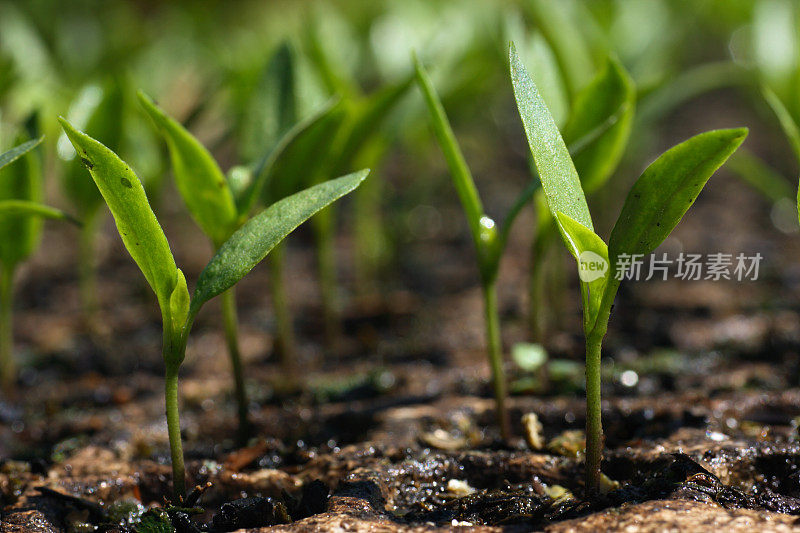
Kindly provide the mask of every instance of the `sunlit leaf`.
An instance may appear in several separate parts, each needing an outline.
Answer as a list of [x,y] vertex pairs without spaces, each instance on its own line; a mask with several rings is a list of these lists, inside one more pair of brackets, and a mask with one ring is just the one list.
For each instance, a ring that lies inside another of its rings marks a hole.
[[63,118],[58,118],[63,128],[106,202],[114,218],[117,228],[125,246],[149,283],[157,297],[162,310],[169,308],[169,302],[178,278],[177,268],[166,237],[149,204],[144,190],[138,177],[116,154],[97,141],[77,130]]
[[364,170],[316,185],[277,202],[249,220],[230,237],[219,249],[200,275],[192,300],[190,313],[193,317],[203,304],[231,287],[241,279],[255,266],[279,243],[298,226],[323,208],[356,188],[366,177],[369,171]]
[[205,147],[179,123],[167,115],[146,95],[140,91],[138,94],[140,103],[148,113],[165,138],[168,145],[177,187],[193,218],[217,247],[228,238],[235,229],[238,222],[238,214],[231,191],[224,175],[214,159]]
[[[512,43],[510,50],[510,66],[512,83],[519,112],[549,209],[553,215],[561,212],[593,231],[592,221],[578,175],[566,145],[545,103],[527,72]],[[567,242],[567,236],[559,226],[563,239]]]
[[675,146],[664,153],[646,169],[631,189],[626,199],[619,217],[612,231],[609,243],[609,255],[614,269],[620,254],[647,254],[653,251],[671,232],[694,201],[711,176],[743,142],[747,134],[747,128],[716,130],[697,135]]

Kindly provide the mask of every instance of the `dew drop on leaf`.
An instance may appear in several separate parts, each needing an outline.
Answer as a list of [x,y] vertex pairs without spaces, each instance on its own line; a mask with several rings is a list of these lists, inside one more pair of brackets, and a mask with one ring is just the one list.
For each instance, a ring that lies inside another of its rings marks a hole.
[[121,184],[127,188],[132,188],[132,184],[131,183],[127,178],[123,177],[121,179]]

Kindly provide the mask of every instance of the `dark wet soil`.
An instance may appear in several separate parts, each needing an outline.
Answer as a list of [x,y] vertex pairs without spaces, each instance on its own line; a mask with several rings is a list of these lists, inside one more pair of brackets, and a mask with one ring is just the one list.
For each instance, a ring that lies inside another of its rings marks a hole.
[[[188,502],[168,502],[171,486],[160,360],[160,317],[146,286],[109,226],[100,243],[100,317],[91,335],[80,314],[70,230],[50,228],[43,249],[21,274],[17,299],[16,349],[24,367],[17,392],[0,400],[0,531],[227,531],[273,527],[277,531],[427,531],[469,527],[476,530],[625,531],[791,530],[800,526],[800,279],[800,238],[773,229],[769,205],[723,172],[715,178],[665,246],[669,252],[761,252],[765,257],[758,283],[655,281],[624,284],[604,350],[605,493],[588,499],[582,483],[583,393],[577,290],[569,281],[554,307],[564,309],[548,330],[549,373],[527,372],[508,361],[514,441],[502,444],[496,429],[483,345],[481,300],[468,235],[441,223],[398,243],[399,252],[378,292],[346,297],[343,313],[344,338],[335,351],[324,347],[309,235],[302,230],[289,245],[287,281],[296,317],[299,345],[293,380],[286,377],[273,354],[273,318],[265,269],[257,268],[239,288],[241,345],[247,371],[253,432],[247,444],[237,442],[231,378],[216,306],[202,313],[193,332],[181,378],[182,422],[189,481],[198,488]],[[526,213],[519,221],[501,270],[499,291],[506,349],[526,339],[528,236],[533,217]],[[210,247],[170,201],[159,212],[186,277],[195,280],[210,255]],[[343,295],[360,294],[352,269],[352,242],[339,243]],[[541,424],[543,445],[535,450],[526,442],[522,416],[534,413]],[[479,184],[490,206],[509,204],[508,194],[478,172]],[[462,220],[454,203],[428,206],[444,220]],[[564,257],[553,268],[571,280],[574,266]],[[616,213],[613,198],[595,201]]]

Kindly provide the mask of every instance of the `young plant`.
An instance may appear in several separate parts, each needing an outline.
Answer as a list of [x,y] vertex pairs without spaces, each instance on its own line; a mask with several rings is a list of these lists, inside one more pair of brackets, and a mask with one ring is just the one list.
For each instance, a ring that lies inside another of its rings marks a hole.
[[[168,145],[177,187],[191,215],[208,237],[217,250],[248,218],[261,190],[265,188],[272,169],[292,142],[302,135],[310,125],[305,122],[283,134],[267,156],[253,164],[254,171],[244,170],[246,177],[234,182],[227,180],[213,157],[204,146],[179,123],[166,115],[149,97],[139,92],[140,103],[163,135]],[[221,296],[225,336],[233,371],[240,429],[240,440],[245,440],[248,433],[247,409],[248,404],[238,340],[238,326],[235,291],[231,289]],[[291,321],[281,280],[274,279],[273,294],[277,296],[276,313],[280,318],[283,346],[292,347]],[[284,356],[284,369],[291,370],[289,356]],[[281,261],[282,252],[280,244],[277,250],[277,261]],[[269,205],[286,195],[272,198],[264,205]],[[292,193],[299,191],[303,187],[297,187]]]
[[505,405],[507,395],[496,288],[496,283],[501,256],[506,246],[511,226],[516,217],[538,188],[538,182],[534,181],[520,195],[499,227],[485,213],[470,171],[457,142],[443,107],[428,75],[421,62],[415,57],[416,80],[422,91],[430,115],[434,133],[445,156],[451,176],[469,225],[476,252],[483,295],[487,344],[495,397],[498,423],[503,440],[509,441],[511,435],[509,417]]
[[[624,273],[620,258],[649,254],[668,236],[695,200],[710,177],[742,143],[747,134],[745,128],[711,131],[697,135],[665,152],[647,168],[630,190],[612,232],[608,245],[595,233],[579,177],[566,145],[550,113],[512,44],[510,48],[510,75],[519,112],[550,212],[555,218],[559,232],[567,248],[576,259],[581,277],[580,283],[583,312],[583,326],[586,343],[586,382],[587,404],[586,427],[586,488],[589,493],[598,493],[601,478],[602,438],[601,409],[601,349],[616,294]],[[590,262],[606,264],[599,276],[586,274]]]
[[[617,168],[627,145],[633,121],[636,98],[636,91],[633,81],[620,63],[610,57],[604,67],[575,97],[562,133],[584,190],[589,195],[601,189]],[[556,239],[556,225],[546,206],[544,191],[540,190],[537,194],[537,229],[532,242],[531,267],[530,274],[529,323],[532,339],[542,342],[545,330],[543,313],[546,309],[544,294],[545,278],[544,260]]]
[[16,366],[13,356],[13,329],[12,324],[13,296],[13,281],[16,267],[38,248],[41,234],[41,218],[49,218],[67,220],[77,223],[74,219],[57,209],[40,204],[42,193],[42,183],[41,164],[36,154],[30,152],[42,142],[42,137],[22,143],[0,155],[0,380],[3,390],[10,390],[16,378]]
[[184,359],[187,339],[197,314],[206,302],[232,288],[294,229],[321,209],[358,187],[369,172],[365,170],[314,186],[274,204],[249,220],[224,241],[201,273],[191,299],[183,272],[177,267],[165,235],[149,204],[140,180],[125,162],[99,142],[73,128],[66,120],[60,118],[62,126],[78,152],[112,213],[122,240],[156,295],[162,315],[163,337],[162,353],[165,364],[165,402],[173,471],[173,483],[176,500],[182,498],[185,492],[185,477],[178,407],[178,371]]

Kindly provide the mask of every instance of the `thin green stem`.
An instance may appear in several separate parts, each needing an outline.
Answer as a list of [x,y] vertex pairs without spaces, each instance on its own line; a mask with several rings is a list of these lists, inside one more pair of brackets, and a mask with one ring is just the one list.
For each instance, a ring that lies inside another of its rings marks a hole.
[[277,348],[282,368],[288,374],[293,374],[296,352],[292,313],[289,307],[284,281],[285,246],[282,242],[272,249],[268,263],[272,300],[276,321],[276,328]]
[[511,437],[509,414],[506,407],[506,384],[503,364],[502,347],[500,334],[499,315],[495,282],[490,282],[483,285],[485,319],[488,351],[492,373],[492,380],[496,403],[497,418],[502,437],[507,443]]
[[603,438],[601,412],[601,344],[602,338],[586,337],[586,389],[587,401],[586,424],[586,488],[588,494],[595,495],[599,493],[600,484]]
[[4,391],[10,391],[14,384],[16,377],[16,367],[13,354],[13,284],[14,266],[4,266],[0,268],[0,378]]
[[[601,468],[603,441],[601,398],[601,354],[602,342],[606,334],[611,311],[620,282],[615,279],[615,272],[610,272],[608,282],[604,290],[600,305],[593,323],[589,320],[584,320],[586,340],[586,383],[587,403],[586,426],[586,492],[591,495],[598,494],[600,490]],[[589,313],[588,308],[584,303],[584,314]]]
[[234,287],[221,294],[221,301],[226,341],[231,362],[235,385],[235,395],[237,404],[239,423],[239,441],[246,441],[249,432],[247,392],[246,392],[241,358],[238,341],[238,322]]
[[173,490],[176,503],[182,501],[186,491],[184,459],[182,445],[179,415],[178,392],[178,374],[179,364],[173,364],[167,363],[165,379],[165,391],[166,413],[172,464],[173,474]]

